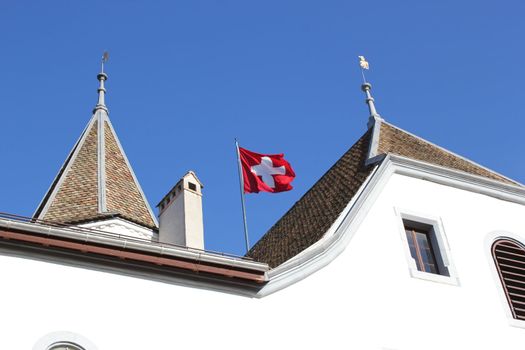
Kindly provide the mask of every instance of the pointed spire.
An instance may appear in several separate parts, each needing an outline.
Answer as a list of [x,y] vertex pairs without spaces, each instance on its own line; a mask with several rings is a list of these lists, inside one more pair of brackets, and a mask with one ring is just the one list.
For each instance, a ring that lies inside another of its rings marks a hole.
[[93,114],[87,126],[68,157],[35,213],[35,218],[67,224],[76,224],[82,222],[91,222],[105,220],[111,217],[119,217],[147,228],[156,229],[159,225],[149,205],[127,158],[110,121],[107,108],[105,104],[105,91],[104,83],[107,79],[104,69],[104,64],[109,56],[105,53],[102,59],[102,70],[97,76],[100,84],[98,90],[98,102],[94,109]]
[[98,97],[98,101],[96,106],[95,107],[93,112],[94,112],[99,109],[104,109],[108,114],[109,112],[105,104],[105,96],[106,90],[104,84],[104,83],[108,78],[108,77],[104,72],[104,63],[108,62],[109,56],[109,55],[107,51],[103,54],[101,62],[101,71],[97,76],[98,81],[99,79]]

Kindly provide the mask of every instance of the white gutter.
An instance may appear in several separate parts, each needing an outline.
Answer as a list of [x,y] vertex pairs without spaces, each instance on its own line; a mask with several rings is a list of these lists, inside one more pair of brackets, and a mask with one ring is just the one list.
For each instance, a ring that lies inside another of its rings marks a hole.
[[160,244],[153,242],[141,241],[134,238],[108,233],[87,230],[79,228],[58,228],[40,224],[0,218],[0,228],[8,229],[41,234],[51,237],[72,239],[81,243],[89,243],[102,244],[123,249],[131,249],[147,253],[159,254],[165,257],[189,259],[198,262],[203,262],[221,265],[225,267],[238,268],[262,272],[267,272],[270,267],[266,264],[242,259],[193,249]]

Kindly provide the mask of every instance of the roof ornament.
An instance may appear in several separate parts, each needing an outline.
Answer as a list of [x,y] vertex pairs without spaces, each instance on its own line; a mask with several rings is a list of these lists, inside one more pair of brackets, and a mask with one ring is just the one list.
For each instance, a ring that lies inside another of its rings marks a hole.
[[101,72],[104,73],[104,65],[109,59],[109,53],[106,51],[104,51],[101,61]]
[[377,112],[374,103],[374,99],[371,95],[371,84],[366,81],[364,70],[369,70],[369,64],[366,60],[364,56],[358,56],[363,80],[363,83],[361,87],[362,89],[366,94],[366,102],[369,108],[371,118],[381,118],[379,114]]
[[101,61],[101,71],[97,76],[98,81],[99,79],[100,84],[98,90],[98,101],[96,106],[94,110],[102,109],[108,112],[107,108],[105,104],[105,96],[106,90],[104,86],[104,82],[108,79],[108,77],[104,72],[104,65],[109,59],[109,54],[106,50],[103,54]]

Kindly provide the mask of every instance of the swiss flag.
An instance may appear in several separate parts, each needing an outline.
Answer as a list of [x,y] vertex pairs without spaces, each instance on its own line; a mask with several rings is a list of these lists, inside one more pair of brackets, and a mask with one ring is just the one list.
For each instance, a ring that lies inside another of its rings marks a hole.
[[296,176],[290,164],[283,158],[285,154],[272,154],[274,155],[256,153],[243,148],[239,147],[240,158],[242,166],[242,170],[244,182],[244,193],[270,192],[274,193],[279,192],[288,191],[292,189],[291,183]]

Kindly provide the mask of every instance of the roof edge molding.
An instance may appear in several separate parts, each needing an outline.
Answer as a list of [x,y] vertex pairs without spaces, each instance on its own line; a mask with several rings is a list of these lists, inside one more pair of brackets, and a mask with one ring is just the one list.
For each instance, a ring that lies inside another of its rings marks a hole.
[[380,160],[380,154],[378,154],[378,150],[380,137],[381,125],[384,121],[381,117],[377,116],[370,116],[367,124],[369,129],[372,129],[372,133],[370,143],[369,142],[368,155],[365,164],[369,165],[375,163]]

